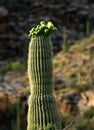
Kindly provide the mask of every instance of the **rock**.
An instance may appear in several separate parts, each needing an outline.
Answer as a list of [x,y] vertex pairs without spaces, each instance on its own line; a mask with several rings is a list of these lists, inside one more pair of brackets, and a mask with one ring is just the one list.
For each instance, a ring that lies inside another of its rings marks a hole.
[[55,91],[60,90],[65,87],[64,81],[61,79],[56,78],[55,80],[54,78],[54,85],[55,87],[54,86]]
[[[84,80],[87,81],[88,76],[90,76],[88,72],[89,72],[90,64],[91,62],[91,65],[93,65],[93,61],[94,61],[93,57],[94,47],[93,38],[94,36],[92,38],[92,36],[88,39],[87,40],[87,42],[85,42],[86,40],[85,38],[78,46],[78,44],[74,45],[65,53],[62,51],[58,54],[57,53],[57,57],[56,55],[53,62],[54,64],[54,70],[53,74],[55,75],[55,79],[60,79],[60,78],[65,80],[67,79],[71,80],[73,78],[78,79],[74,81],[77,82],[77,80],[79,80],[78,76],[79,74],[78,75],[79,71],[81,75],[81,79],[80,81],[84,82]],[[91,43],[89,42],[89,39],[91,39],[93,40],[90,40],[91,41],[92,41]],[[90,59],[91,56],[91,61]],[[92,70],[92,66],[91,67]]]
[[89,91],[83,92],[81,94],[81,98],[78,104],[78,108],[80,113],[82,113],[87,110],[91,107],[94,106],[94,92],[90,90]]
[[[60,112],[63,114],[68,112],[74,115],[77,115],[78,113],[82,113],[86,110],[92,106],[94,106],[94,94],[93,90],[94,84],[93,80],[94,78],[94,69],[92,68],[94,65],[94,57],[93,59],[94,53],[94,39],[93,41],[94,36],[90,36],[92,37],[83,40],[78,44],[71,46],[69,50],[66,52],[60,51],[55,57],[53,62],[54,64],[54,79],[56,79],[56,84],[54,84],[57,92],[56,94],[56,98],[59,104]],[[59,81],[58,83],[59,80],[61,85],[61,81],[64,81],[64,87],[65,86],[62,90],[62,87],[60,89]],[[71,94],[70,91],[71,91],[73,92]],[[90,90],[92,87],[92,91]],[[80,91],[83,90],[83,92]],[[71,90],[75,90],[73,91]]]
[[5,75],[5,77],[4,75],[1,81],[0,88],[1,88],[1,92],[11,95],[17,96],[21,96],[21,93],[26,94],[26,92],[28,96],[29,90],[27,90],[29,85],[29,83],[27,75],[25,73],[23,74],[19,72],[14,72],[16,71],[12,72],[7,72]]
[[57,95],[56,97],[59,107],[60,112],[63,116],[65,113],[69,113],[73,115],[77,115],[78,113],[77,114],[78,110],[78,105],[77,107],[79,100],[80,102],[80,97],[79,93],[71,92],[73,93],[67,94],[62,94],[62,93]]
[[8,16],[8,12],[7,9],[3,8],[5,7],[0,7],[0,34],[5,33],[6,33],[7,29]]
[[8,14],[8,10],[6,8],[2,7],[0,7],[0,19],[2,17],[6,17]]
[[[62,37],[63,31],[62,33],[63,28],[63,24],[67,26],[67,19],[69,16],[70,27],[72,27],[72,29],[67,29],[69,33],[68,32],[68,37],[72,37],[73,40],[68,41],[69,45],[70,43],[74,43],[74,40],[78,38],[80,34],[80,37],[83,37],[85,33],[84,32],[85,26],[86,28],[85,22],[86,24],[87,13],[89,8],[87,6],[85,1],[81,2],[83,4],[80,8],[80,3],[76,8],[74,5],[68,4],[69,5],[67,9],[66,4],[52,4],[47,2],[46,4],[43,2],[34,1],[33,4],[31,1],[30,3],[32,10],[28,8],[28,6],[29,2],[25,2],[26,4],[19,3],[19,5],[16,5],[16,0],[14,3],[7,7],[5,6],[0,7],[0,15],[4,17],[5,17],[5,19],[3,18],[0,19],[4,21],[2,23],[0,20],[0,29],[4,34],[4,39],[3,36],[0,36],[0,37],[2,40],[2,42],[0,44],[1,48],[0,51],[0,55],[1,55],[0,59],[3,60],[7,58],[4,54],[5,51],[9,57],[16,58],[16,54],[18,54],[18,56],[20,56],[25,55],[19,52],[21,51],[24,53],[21,47],[24,42],[26,43],[30,42],[28,40],[28,36],[27,36],[30,29],[42,20],[48,21],[52,21],[57,27],[59,31],[58,31],[56,35],[54,34],[52,38],[54,47],[53,48],[54,54],[61,50],[62,46]],[[77,3],[78,5],[79,1],[74,0],[76,1],[72,2],[68,2],[71,3]],[[76,32],[80,30],[81,31],[79,35]],[[7,9],[9,9],[10,13],[9,14]],[[25,13],[23,9],[25,9],[26,12]],[[14,36],[9,36],[12,34]],[[7,19],[7,15],[8,17],[8,22]],[[5,38],[5,34],[7,35]],[[10,51],[7,50],[9,49]],[[28,16],[27,14],[28,12]],[[83,16],[82,14],[83,12]],[[36,18],[37,16],[37,20]],[[7,8],[4,8],[5,7]],[[16,22],[17,21],[19,22]],[[75,30],[77,31],[74,31]]]
[[4,112],[6,108],[6,99],[5,101],[6,96],[2,93],[0,93],[0,112]]
[[55,85],[58,84],[62,84],[63,82],[63,80],[61,79],[55,79],[54,83]]
[[71,5],[79,6],[79,5],[83,6],[87,4],[87,0],[82,0],[84,1],[78,0],[73,0],[75,1],[71,1]]
[[19,105],[20,109],[19,117],[20,116],[22,117],[20,118],[26,119],[27,111],[28,108],[27,101],[30,91],[29,90],[28,79],[27,74],[15,71],[11,72],[8,72],[4,75],[2,76],[1,74],[0,80],[1,78],[0,83],[0,125],[3,124],[4,124],[4,125],[8,123],[8,125],[11,125],[11,121],[15,120],[17,119],[17,115],[14,113],[18,113],[18,109],[17,104]]
[[72,111],[72,107],[68,100],[65,99],[64,101],[59,104],[59,108],[60,112],[62,115],[66,113],[71,113]]
[[0,113],[5,112],[7,108],[13,104],[15,104],[15,103],[17,100],[15,97],[7,94],[5,94],[1,92],[0,93]]

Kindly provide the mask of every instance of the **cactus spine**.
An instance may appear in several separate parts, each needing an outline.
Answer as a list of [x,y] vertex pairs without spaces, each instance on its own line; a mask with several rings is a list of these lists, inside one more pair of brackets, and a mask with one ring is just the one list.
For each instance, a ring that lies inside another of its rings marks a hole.
[[43,35],[40,35],[32,37],[31,42],[30,40],[29,50],[28,67],[28,72],[30,83],[30,88],[31,94],[29,100],[28,120],[28,123],[27,130],[45,130],[46,127],[50,124],[52,124],[52,127],[48,129],[47,130],[57,130],[61,130],[59,116],[57,109],[56,103],[52,93],[53,91],[52,74],[52,43],[51,43],[49,35]]

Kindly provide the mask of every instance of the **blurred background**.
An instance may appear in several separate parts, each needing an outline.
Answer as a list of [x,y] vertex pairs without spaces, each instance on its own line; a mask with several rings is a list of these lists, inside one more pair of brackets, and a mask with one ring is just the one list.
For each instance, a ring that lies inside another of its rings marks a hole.
[[94,23],[94,0],[48,0],[50,1],[43,0],[39,1],[37,0],[31,1],[33,0],[0,0],[0,130],[26,130],[27,122],[27,113],[28,107],[27,102],[29,94],[30,94],[29,89],[29,83],[27,73],[27,63],[28,47],[30,39],[28,36],[29,31],[32,27],[37,25],[41,21],[49,21],[53,22],[56,27],[57,27],[58,31],[52,35],[53,49],[53,62],[54,66],[53,70],[54,88],[54,94],[57,101],[62,120],[62,128],[69,124],[73,119],[74,121],[73,125],[70,128],[70,130],[94,130]]

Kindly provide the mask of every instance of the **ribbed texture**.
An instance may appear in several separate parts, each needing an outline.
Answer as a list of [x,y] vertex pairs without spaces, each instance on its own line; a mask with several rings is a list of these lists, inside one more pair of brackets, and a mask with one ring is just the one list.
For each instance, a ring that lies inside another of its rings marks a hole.
[[30,88],[31,94],[29,100],[28,120],[28,126],[27,130],[42,130],[50,123],[53,125],[55,125],[56,129],[54,128],[50,128],[50,130],[61,130],[60,125],[59,115],[57,109],[56,103],[52,94],[53,89],[52,76],[52,44],[49,38],[50,37],[44,36],[40,36],[33,38],[30,43],[29,47],[29,51],[28,68],[28,72],[30,83]]

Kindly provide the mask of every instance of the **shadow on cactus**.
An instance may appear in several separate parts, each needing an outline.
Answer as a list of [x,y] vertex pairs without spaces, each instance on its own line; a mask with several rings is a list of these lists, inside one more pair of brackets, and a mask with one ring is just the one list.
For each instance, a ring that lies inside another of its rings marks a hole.
[[[31,29],[30,32],[29,37],[30,35],[31,39],[29,46],[28,65],[28,75],[30,83],[30,91],[31,93],[29,99],[28,106],[29,104],[28,117],[28,123],[27,130],[61,130],[61,125],[59,113],[57,109],[57,105],[53,96],[53,89],[52,72],[52,68],[53,70],[52,63],[52,55],[53,57],[52,50],[52,43],[50,39],[50,34],[58,29],[50,22],[49,22],[46,24],[43,20],[38,26]],[[33,123],[36,127],[34,129],[33,125]],[[48,125],[51,124],[50,126]],[[54,125],[55,127],[52,126]]]

